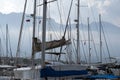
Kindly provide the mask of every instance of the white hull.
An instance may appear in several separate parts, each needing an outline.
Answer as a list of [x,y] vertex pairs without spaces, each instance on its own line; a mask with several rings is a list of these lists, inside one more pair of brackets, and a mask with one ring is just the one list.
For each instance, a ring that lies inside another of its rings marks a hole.
[[[14,74],[16,79],[27,80],[41,80],[40,76],[40,72],[41,66],[36,66],[35,69],[32,69],[32,67],[27,67],[14,69]],[[52,66],[53,69],[58,70],[85,70],[88,66],[83,65],[83,66],[79,64],[71,64],[73,65],[69,64],[64,64],[66,65],[58,65],[54,66],[56,65]],[[66,80],[70,80],[75,77],[79,77],[77,76],[70,76],[68,77],[62,77],[62,80],[64,78]],[[50,78],[48,77],[49,80],[54,80],[55,79],[56,80],[61,78]]]

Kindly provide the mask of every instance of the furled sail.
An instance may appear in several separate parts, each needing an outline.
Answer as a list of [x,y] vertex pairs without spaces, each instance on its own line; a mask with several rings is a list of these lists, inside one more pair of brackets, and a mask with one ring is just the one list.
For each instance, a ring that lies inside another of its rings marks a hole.
[[[46,49],[45,50],[51,49],[63,46],[69,44],[70,44],[70,40],[65,40],[65,38],[63,38],[59,40],[55,40],[47,42],[46,43]],[[35,38],[34,37],[35,47],[35,51],[38,52],[42,50],[41,44],[42,46],[42,44],[39,39]]]
[[72,76],[83,75],[87,75],[88,73],[88,71],[86,70],[62,70],[58,71],[60,70],[55,70],[51,67],[46,67],[40,70],[41,75],[40,73],[40,76],[41,78],[50,77],[63,77]]

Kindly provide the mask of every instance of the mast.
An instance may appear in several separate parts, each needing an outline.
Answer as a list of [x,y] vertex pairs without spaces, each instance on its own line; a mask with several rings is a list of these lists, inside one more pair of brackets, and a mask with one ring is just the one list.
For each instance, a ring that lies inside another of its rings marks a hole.
[[[70,65],[72,63],[72,53],[71,52],[72,52],[71,45],[70,44],[67,45],[67,53],[69,54],[67,55],[68,57],[67,57],[68,59],[67,60]],[[68,27],[68,41],[71,38],[71,26]],[[71,22],[71,21],[70,21]],[[71,23],[70,24],[71,24]]]
[[21,55],[19,54],[20,50],[20,46],[22,34],[22,31],[24,23],[25,14],[27,2],[27,0],[25,0],[24,11],[23,12],[21,25],[19,36],[19,39],[17,48],[16,55],[16,59],[15,63],[17,66],[18,62],[18,59],[17,58]]
[[1,37],[0,39],[0,64],[2,64],[2,48],[1,41]]
[[91,51],[90,44],[90,30],[89,21],[89,17],[87,18],[88,24],[88,47],[89,59],[89,67],[91,63],[91,54],[90,49]]
[[8,57],[8,24],[6,24],[6,57]]
[[34,56],[35,52],[34,49],[35,51],[34,47],[35,41],[34,43],[35,33],[36,20],[36,0],[34,0],[34,6],[33,19],[33,29],[32,42],[32,69],[34,66]]
[[99,25],[100,37],[100,62],[102,62],[102,44],[101,31],[101,25],[102,27],[101,22],[101,14],[99,14]]
[[41,57],[42,61],[42,68],[46,67],[45,66],[45,49],[46,45],[45,47],[46,35],[46,20],[47,14],[46,16],[47,12],[47,0],[43,0],[43,17],[42,30],[42,57],[41,55],[42,59]]
[[80,8],[79,10],[80,6],[80,0],[78,0],[77,15],[77,26],[76,24],[77,28],[77,63],[80,63],[80,43],[79,40],[80,42],[79,35],[79,18]]

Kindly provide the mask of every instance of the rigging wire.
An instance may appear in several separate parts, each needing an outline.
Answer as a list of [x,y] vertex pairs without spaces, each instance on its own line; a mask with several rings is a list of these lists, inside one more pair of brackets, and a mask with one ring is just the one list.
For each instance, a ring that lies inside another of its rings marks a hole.
[[[70,8],[68,14],[67,20],[65,28],[64,34],[62,38],[64,39],[66,34],[67,29],[69,20],[72,7],[73,1],[74,0],[71,0]],[[62,51],[62,47],[61,45],[60,52],[61,54]],[[59,61],[60,59],[60,55],[58,59]]]
[[67,28],[68,26],[69,21],[70,17],[71,10],[72,8],[73,0],[71,0],[70,8],[69,11],[66,24],[64,33],[63,37],[65,37]]
[[[112,45],[110,40],[111,40],[109,35],[108,35],[107,31],[105,31],[104,32],[106,36],[107,40],[108,44],[109,42],[109,47],[110,45],[112,49],[114,49]],[[106,26],[104,23],[102,25],[105,27]],[[107,29],[104,28],[104,29],[105,30]]]
[[97,59],[99,60],[97,49],[95,43],[94,36],[93,38],[93,33],[90,27],[91,35],[91,37],[93,44],[96,55]]
[[[85,38],[85,32],[83,30],[84,30],[84,26],[83,26],[83,20],[82,20],[82,17],[81,17],[81,33],[82,33],[81,36],[82,36],[80,41],[81,41],[82,51],[83,51],[83,54],[85,58],[85,60],[87,64],[87,61],[89,61],[87,60],[86,52],[87,50],[84,49],[87,49],[87,46],[85,44],[86,44],[86,40],[85,40],[86,38]],[[82,37],[84,37],[82,38]],[[82,39],[84,39],[82,40]],[[80,15],[81,16],[81,15]],[[85,46],[84,46],[85,45]]]
[[[40,38],[39,31],[40,33],[40,25],[41,21],[42,20],[38,19],[38,38]],[[39,6],[37,10],[38,10],[37,13],[38,11],[38,16],[40,16],[41,8]],[[40,1],[42,0],[38,0],[38,3],[42,2]]]
[[8,31],[8,38],[10,51],[10,57],[13,58],[11,46],[10,36],[9,32],[9,28]]
[[[54,22],[49,22],[50,27],[51,25],[52,30],[56,36],[57,38],[59,38],[61,34],[59,35],[59,33],[58,35],[56,31],[58,30],[58,26],[56,29],[56,24],[55,26]],[[61,18],[62,15],[60,11],[60,7],[58,3],[58,0],[57,2],[57,6],[60,18],[60,24],[61,22],[60,28],[62,28],[62,30],[63,32],[63,26],[62,23],[63,25],[62,20],[62,16]],[[50,17],[50,13],[49,11],[49,15]],[[48,19],[51,20],[51,18]],[[61,31],[59,32],[61,33]],[[50,9],[50,6],[49,7]],[[57,37],[57,36],[58,36],[59,37]],[[61,29],[60,29],[60,30],[61,30]]]
[[[97,31],[98,29],[99,31],[98,26],[96,22],[97,20],[95,18],[94,10],[91,6],[90,9],[94,20],[95,22],[95,24],[97,28]],[[90,0],[86,0],[88,1],[89,4],[90,2]]]
[[24,8],[22,18],[21,26],[19,35],[19,39],[17,49],[16,54],[16,62],[15,62],[17,66],[18,62],[18,59],[17,58],[18,58],[20,54],[19,53],[20,49],[20,45],[22,32],[23,27],[24,23],[24,18],[26,10],[27,2],[27,0],[25,0]]
[[2,44],[1,37],[0,39],[0,57],[4,56],[4,50]]
[[[0,36],[0,60],[2,56],[6,56],[4,54],[4,49],[2,45],[2,40]],[[0,30],[2,35],[1,36],[3,35],[3,41],[5,41],[5,37],[3,33],[1,25],[0,26],[1,29]]]
[[2,55],[1,57],[2,54],[2,51],[1,46],[2,48],[1,41],[1,37],[0,39],[0,62],[1,60]]
[[[38,20],[38,38],[41,42],[40,38],[40,34],[41,22],[43,20],[39,19]],[[41,11],[41,7],[38,7],[37,11],[38,9],[37,13],[38,11],[38,16],[40,16],[42,9]],[[40,0],[38,0],[38,4],[39,4],[43,1]],[[39,54],[39,58],[41,55],[42,54]],[[40,53],[40,52],[39,51],[39,53]]]
[[[62,15],[62,13],[61,14],[63,18],[62,20],[66,20],[68,18],[66,17],[67,15],[65,15],[66,11],[63,5],[63,1],[65,1],[65,0],[60,0],[60,6],[62,9],[61,10],[63,12],[63,15]],[[61,29],[64,31],[64,28]],[[63,16],[64,16],[64,17]]]
[[81,39],[81,45],[83,49],[83,53],[85,58],[85,62],[88,63],[88,60],[87,59],[85,50],[83,41]]
[[[64,30],[63,26],[62,13],[61,14],[62,9],[60,8],[62,5],[63,9],[64,12],[64,8],[62,4],[62,0],[60,2],[60,6],[57,0],[57,5],[58,11],[60,18],[60,35],[61,37]],[[61,10],[61,11],[60,12],[60,10]],[[65,16],[65,13],[64,14]]]
[[49,7],[48,8],[49,12],[48,10],[48,20],[49,18],[48,23],[49,27],[48,25],[48,31],[49,33],[48,34],[50,40],[50,35],[52,35],[50,32],[52,26],[51,26],[50,22],[50,18],[51,14],[50,15],[50,10],[51,8],[49,3],[48,5]]
[[2,35],[3,35],[3,39],[5,42],[5,36],[3,32],[1,24],[0,25],[1,30],[0,28],[0,30]]
[[[75,42],[75,39],[73,39],[73,43],[74,49],[73,48],[74,52],[74,53],[77,53],[77,49]],[[74,57],[77,57],[77,54],[74,55],[76,56]]]
[[[64,24],[63,23],[62,18],[62,13],[60,11],[60,7],[58,3],[58,2],[57,0],[57,5],[60,18],[60,24]],[[64,26],[62,25],[60,26],[62,27]],[[61,29],[64,30],[63,28]]]
[[111,57],[109,49],[106,38],[103,27],[102,23],[101,26],[102,29],[103,35],[105,42],[108,53],[110,60],[111,62]]
[[56,38],[59,38],[61,36],[55,31],[59,30],[55,27],[57,26],[53,23],[55,22],[49,22],[49,24],[51,27],[52,32],[54,32],[54,36],[55,34]]
[[[48,12],[49,16],[48,20],[49,18],[48,22],[50,29],[49,27],[49,32],[51,28],[52,32],[54,32],[54,34],[58,39],[60,37],[59,34],[58,35],[56,31],[58,30],[58,26],[56,29],[56,26],[50,17],[51,16],[50,13],[50,3],[49,6],[49,14]],[[57,5],[60,16],[61,16],[59,6]],[[58,5],[58,0],[57,3]],[[60,19],[61,19],[61,18],[60,17]],[[61,26],[61,25],[60,24],[60,26]]]
[[[87,49],[86,42],[86,40],[83,41],[81,40],[83,52],[86,62],[87,62],[86,54],[85,50],[86,48]],[[82,28],[81,32],[83,36],[83,39],[87,39],[85,37],[85,32],[83,31],[84,29],[82,19],[81,20],[81,30]],[[84,45],[85,45],[85,46],[84,47]],[[87,50],[86,50],[86,51],[87,51]]]
[[[90,7],[90,10],[93,18],[95,22],[96,29],[99,30],[98,27],[99,27],[96,22],[97,20],[95,18],[94,11],[92,7]],[[94,38],[93,40],[94,36],[93,38],[93,32],[91,32],[91,37],[93,41],[94,48],[96,55],[96,56],[99,60],[98,56],[97,47],[96,49]],[[88,3],[90,3],[90,0],[87,0]]]
[[[72,60],[72,47],[71,49],[72,45],[71,44],[67,44],[69,45],[66,45],[67,49],[67,51],[69,63],[70,63],[74,62]],[[68,29],[68,40],[71,40],[71,20],[69,20],[70,24],[70,26],[69,24],[67,31]]]
[[[23,46],[23,48],[21,50],[23,50],[22,53],[25,49],[27,49],[27,48],[24,48],[25,45],[27,47],[26,42],[29,42],[30,45],[31,41],[29,41],[32,37],[30,39],[27,39],[28,37],[27,36],[28,36],[27,33],[28,31],[27,31],[27,28],[25,28],[25,27],[23,28],[22,37],[21,37],[21,48]],[[21,56],[21,55],[18,55]],[[29,35],[29,36],[31,36]],[[29,34],[29,33],[28,33]],[[28,45],[29,46],[29,45]],[[30,49],[31,50],[31,49]],[[27,51],[27,50],[26,50]],[[20,52],[21,52],[21,51]]]

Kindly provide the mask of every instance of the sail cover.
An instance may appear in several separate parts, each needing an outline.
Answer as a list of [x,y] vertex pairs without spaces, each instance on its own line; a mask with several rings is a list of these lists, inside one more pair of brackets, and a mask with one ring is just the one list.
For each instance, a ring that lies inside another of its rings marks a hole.
[[[55,48],[60,47],[64,45],[70,44],[70,40],[65,40],[65,38],[63,38],[59,40],[55,40],[47,42],[46,43],[46,50]],[[34,37],[35,47],[35,51],[38,52],[42,50],[42,46],[41,48],[42,44],[39,39],[35,38]]]
[[117,76],[110,74],[99,74],[97,75],[92,75],[87,77],[90,79],[116,79],[120,78],[119,76]]
[[50,66],[48,66],[44,68],[40,70],[40,72],[41,76],[40,74],[41,78],[50,77],[60,77],[71,76],[80,75],[84,75],[88,74],[88,71],[84,70],[64,70],[60,71],[52,69]]

